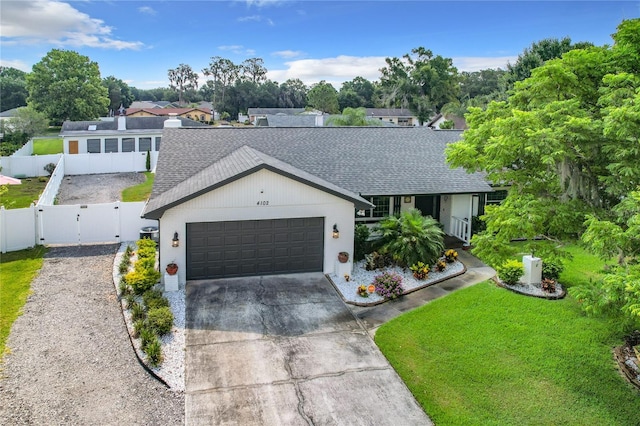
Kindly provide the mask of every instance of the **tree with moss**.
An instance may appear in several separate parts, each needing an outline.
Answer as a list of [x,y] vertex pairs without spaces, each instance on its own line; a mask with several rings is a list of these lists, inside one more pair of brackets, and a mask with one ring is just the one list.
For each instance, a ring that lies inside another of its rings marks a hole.
[[[640,184],[640,46],[640,19],[622,21],[613,37],[614,46],[588,47],[567,52],[560,58],[547,61],[540,67],[533,69],[529,78],[515,84],[513,92],[505,102],[491,102],[486,109],[472,108],[466,118],[469,127],[461,141],[448,147],[446,154],[451,167],[463,167],[469,171],[484,171],[491,182],[509,187],[508,196],[501,205],[487,207],[484,218],[487,230],[474,236],[472,242],[478,253],[491,255],[505,246],[513,239],[541,237],[560,243],[564,240],[581,237],[593,249],[597,249],[596,238],[591,237],[597,228],[611,222],[625,232],[633,225],[615,215]],[[623,256],[639,261],[637,253],[629,252]],[[632,270],[628,268],[619,273],[633,275]],[[634,216],[627,210],[624,219]],[[625,279],[619,281],[618,287],[624,285]]]

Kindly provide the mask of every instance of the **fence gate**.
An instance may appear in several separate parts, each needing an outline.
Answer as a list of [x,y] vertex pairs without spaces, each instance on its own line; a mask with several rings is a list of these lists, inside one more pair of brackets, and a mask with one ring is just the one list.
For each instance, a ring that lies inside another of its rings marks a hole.
[[107,203],[105,204],[70,205],[40,206],[38,210],[39,244],[76,244],[106,242],[120,242],[120,225],[119,203]]

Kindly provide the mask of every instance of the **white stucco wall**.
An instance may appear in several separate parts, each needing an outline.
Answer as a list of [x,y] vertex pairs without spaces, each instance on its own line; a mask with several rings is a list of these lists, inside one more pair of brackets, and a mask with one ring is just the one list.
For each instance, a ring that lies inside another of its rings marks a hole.
[[[179,283],[186,282],[186,223],[309,217],[324,217],[324,261],[323,272],[327,273],[334,272],[337,256],[340,251],[345,251],[353,255],[354,223],[354,203],[264,169],[229,184],[166,211],[160,220],[160,265],[162,273],[167,263],[174,261],[179,265],[178,275]],[[179,248],[170,247],[174,232],[178,232],[180,241]],[[340,231],[340,238],[336,239],[332,238],[332,231],[335,223]]]

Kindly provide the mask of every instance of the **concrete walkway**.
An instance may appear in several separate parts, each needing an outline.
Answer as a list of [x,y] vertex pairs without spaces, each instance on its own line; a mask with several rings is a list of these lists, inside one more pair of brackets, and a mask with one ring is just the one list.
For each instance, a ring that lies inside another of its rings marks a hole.
[[459,255],[458,259],[466,266],[467,270],[464,274],[433,285],[376,306],[368,307],[363,307],[347,304],[372,337],[382,324],[406,312],[421,306],[433,300],[447,295],[456,290],[468,287],[494,277],[496,273],[494,269],[486,265],[474,256],[463,250],[458,250]]

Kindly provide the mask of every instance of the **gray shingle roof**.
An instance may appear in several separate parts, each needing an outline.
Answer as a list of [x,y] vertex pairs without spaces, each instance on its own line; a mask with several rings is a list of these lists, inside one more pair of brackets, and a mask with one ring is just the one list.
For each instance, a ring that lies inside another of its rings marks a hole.
[[263,168],[270,170],[351,201],[360,209],[370,208],[374,206],[359,196],[335,185],[245,145],[241,147],[163,193],[151,199],[145,207],[144,215],[148,218],[160,218],[165,210],[224,185]]
[[319,127],[297,128],[248,128],[165,129],[164,131],[150,203],[167,191],[197,174],[245,145],[287,164],[355,194],[368,195],[406,195],[492,192],[491,188],[480,173],[467,174],[463,169],[451,169],[445,162],[444,150],[447,144],[460,140],[462,131],[436,131],[423,127]]
[[266,114],[266,120],[268,124],[268,127],[310,127],[316,125],[316,115],[294,115]]
[[[96,125],[96,131],[117,131],[118,125],[118,117],[114,117],[113,121],[65,121],[62,126],[61,133],[63,135],[68,132],[88,131],[89,125]],[[164,123],[169,117],[158,116],[156,117],[126,117],[126,130],[160,130],[164,128]],[[210,127],[210,126],[190,119],[179,117],[175,117],[181,120],[183,127]]]

